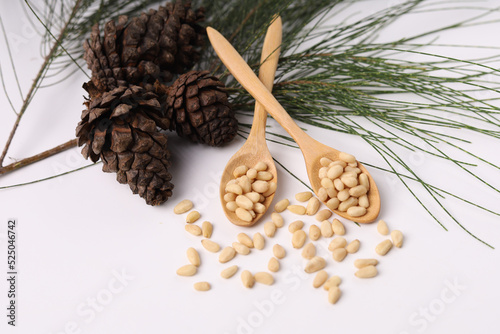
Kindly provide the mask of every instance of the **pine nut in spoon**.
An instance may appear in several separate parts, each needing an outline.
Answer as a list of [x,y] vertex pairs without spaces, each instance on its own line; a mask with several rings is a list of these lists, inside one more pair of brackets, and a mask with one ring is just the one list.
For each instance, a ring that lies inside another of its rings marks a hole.
[[[275,165],[266,143],[265,132],[267,113],[265,109],[260,103],[256,101],[253,121],[249,136],[244,144],[232,157],[228,162],[223,172],[220,187],[220,193],[221,201],[225,215],[233,224],[241,226],[251,226],[257,222],[265,213],[273,200],[274,194],[268,195],[262,204],[266,207],[261,213],[257,213],[255,217],[250,221],[246,221],[241,219],[233,212],[227,209],[224,199],[226,184],[234,177],[233,173],[237,167],[242,166],[254,167],[255,166],[261,167],[260,162],[264,162],[268,165],[266,172],[272,174],[274,184],[277,180],[277,174]],[[281,44],[282,34],[282,27],[281,18],[277,17],[269,27],[264,41],[261,60],[262,64],[259,71],[259,77],[266,89],[270,91],[273,85],[280,52],[279,48]]]
[[[318,194],[322,187],[319,172],[322,167],[321,162],[321,158],[329,158],[333,163],[340,161],[347,163],[357,163],[357,167],[345,166],[355,169],[350,171],[364,173],[368,179],[369,186],[369,190],[367,194],[369,205],[364,214],[357,217],[352,217],[346,211],[334,210],[338,215],[359,223],[369,223],[374,221],[377,217],[380,211],[380,197],[377,186],[369,173],[364,166],[357,162],[352,155],[342,152],[327,146],[313,139],[301,129],[293,120],[286,111],[257,77],[245,61],[225,38],[218,32],[211,27],[207,27],[207,34],[214,49],[221,60],[239,83],[258,101],[264,106],[269,114],[286,130],[299,146],[303,154],[310,183],[315,193]],[[358,215],[361,210],[355,210]]]

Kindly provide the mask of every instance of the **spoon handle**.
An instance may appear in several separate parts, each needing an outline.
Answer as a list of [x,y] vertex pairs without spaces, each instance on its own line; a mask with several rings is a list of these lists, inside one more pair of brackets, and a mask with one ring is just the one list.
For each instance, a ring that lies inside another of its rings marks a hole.
[[292,137],[298,144],[311,139],[302,129],[300,129],[286,111],[254,73],[245,61],[228,41],[217,31],[211,27],[207,27],[207,34],[214,49],[221,60],[236,79],[256,100],[264,106],[267,111]]
[[[273,86],[280,53],[280,47],[282,40],[282,24],[281,17],[278,16],[270,26],[268,27],[264,41],[261,56],[261,65],[259,71],[259,79],[271,93]],[[265,132],[267,117],[267,113],[264,106],[256,100],[253,121],[249,137],[253,136],[255,140],[263,140],[265,143]]]

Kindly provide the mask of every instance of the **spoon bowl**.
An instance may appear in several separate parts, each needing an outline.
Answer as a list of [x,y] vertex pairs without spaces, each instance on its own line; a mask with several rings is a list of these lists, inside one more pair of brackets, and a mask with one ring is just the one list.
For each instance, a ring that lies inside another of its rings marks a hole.
[[[300,128],[276,99],[262,83],[253,72],[245,61],[225,38],[217,31],[211,27],[207,27],[207,34],[214,49],[221,60],[239,83],[261,104],[265,107],[267,111],[291,136],[299,146],[303,154],[309,179],[313,189],[317,196],[321,187],[319,175],[319,170],[321,167],[320,158],[327,157],[334,161],[339,160],[339,151],[323,144],[313,139]],[[358,161],[358,166],[362,172],[366,173],[369,179],[370,189],[367,194],[370,204],[365,214],[359,217],[353,217],[344,212],[337,210],[332,210],[340,216],[359,223],[369,223],[375,221],[380,211],[380,196],[375,182],[369,172]]]
[[[268,166],[267,171],[273,175],[272,181],[277,183],[277,171],[271,154],[267,146],[265,135],[265,130],[267,117],[267,113],[265,109],[260,103],[256,101],[253,123],[249,136],[244,144],[231,158],[228,162],[223,172],[220,185],[220,198],[225,215],[233,224],[241,226],[252,226],[263,216],[271,204],[274,197],[274,193],[266,197],[263,203],[265,211],[261,213],[257,213],[254,219],[249,222],[240,219],[234,212],[227,209],[224,197],[226,184],[232,179],[234,179],[233,170],[239,166],[244,165],[251,168],[259,162],[265,162]],[[282,34],[282,25],[281,18],[277,17],[269,27],[266,34],[262,50],[261,62],[262,64],[259,71],[260,82],[265,86],[268,91],[271,91],[274,82],[275,74],[279,57],[279,48],[281,44]]]

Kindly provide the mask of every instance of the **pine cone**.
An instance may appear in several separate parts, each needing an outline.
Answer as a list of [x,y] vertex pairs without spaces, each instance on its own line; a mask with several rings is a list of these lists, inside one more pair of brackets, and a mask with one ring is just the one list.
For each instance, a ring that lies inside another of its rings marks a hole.
[[129,20],[126,16],[120,16],[117,23],[112,20],[105,24],[103,37],[101,37],[98,24],[93,26],[90,39],[84,43],[84,57],[92,74],[92,81],[99,90],[105,91],[129,84],[139,84],[147,88],[158,79],[164,82],[169,82],[174,79],[174,74],[182,73],[191,68],[200,57],[200,49],[204,42],[205,29],[197,23],[204,21],[204,8],[195,10],[191,8],[191,2],[178,1],[174,4],[168,3],[157,10],[151,10]]
[[[170,121],[169,129],[177,132],[179,136],[183,136],[187,137],[193,141],[203,143],[212,146],[219,146],[232,140],[237,133],[238,125],[234,112],[228,102],[228,95],[224,88],[224,84],[217,78],[209,75],[208,71],[192,71],[180,76],[168,90],[166,118]],[[157,87],[157,91],[162,89]]]
[[90,95],[90,100],[85,103],[87,107],[82,113],[81,120],[76,129],[79,147],[83,145],[82,153],[85,158],[90,158],[94,162],[103,160],[103,172],[116,172],[118,183],[128,183],[133,193],[137,193],[146,200],[148,205],[158,205],[166,201],[172,194],[173,185],[170,181],[172,175],[168,172],[170,154],[167,148],[167,136],[159,132],[157,127],[166,127],[164,120],[161,116],[161,109],[157,95],[138,86],[120,87],[103,93],[90,82],[83,85]]

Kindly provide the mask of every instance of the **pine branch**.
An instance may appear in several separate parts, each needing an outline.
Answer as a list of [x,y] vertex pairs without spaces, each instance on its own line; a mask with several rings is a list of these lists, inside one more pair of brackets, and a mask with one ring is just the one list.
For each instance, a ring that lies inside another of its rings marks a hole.
[[[65,36],[67,28],[73,18],[78,10],[82,0],[77,0],[70,15],[67,20],[60,32],[58,38],[54,42],[52,47],[49,52],[45,57],[44,61],[41,66],[33,82],[29,91],[24,99],[23,104],[20,109],[12,129],[7,140],[2,153],[0,156],[0,167],[2,167],[5,158],[7,153],[18,127],[20,122],[32,99],[37,88],[43,79],[44,74],[52,61],[55,53],[58,51]],[[25,0],[26,4],[31,8],[31,7],[27,0]]]
[[77,139],[72,139],[67,142],[45,151],[38,154],[21,160],[8,165],[4,167],[0,167],[0,176],[29,165],[39,161],[77,146]]

